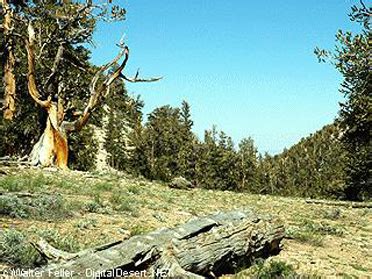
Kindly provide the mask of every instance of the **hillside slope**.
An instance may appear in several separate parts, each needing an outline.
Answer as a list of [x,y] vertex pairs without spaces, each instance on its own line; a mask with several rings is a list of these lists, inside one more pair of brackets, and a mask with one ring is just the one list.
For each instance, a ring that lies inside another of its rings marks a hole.
[[[371,209],[342,207],[308,204],[301,199],[208,190],[202,189],[182,190],[170,189],[164,184],[131,177],[121,173],[88,173],[71,171],[65,172],[31,169],[15,169],[2,167],[0,179],[0,253],[1,269],[11,265],[32,266],[41,262],[36,253],[26,240],[41,236],[58,248],[68,251],[75,251],[118,239],[126,238],[162,227],[169,227],[185,222],[193,216],[198,216],[217,211],[242,208],[251,208],[259,212],[275,215],[283,221],[287,230],[287,237],[284,241],[283,249],[278,256],[271,258],[271,262],[285,262],[298,274],[313,276],[337,276],[367,278],[372,272],[372,224]],[[233,277],[245,278],[255,272],[255,267],[240,272]]]
[[316,198],[323,197],[344,198],[345,178],[344,170],[347,159],[346,153],[340,140],[342,132],[336,121],[335,123],[327,125],[313,134],[303,138],[297,143],[275,156],[267,156],[261,161],[260,184],[261,186],[260,193],[273,193],[275,194]]

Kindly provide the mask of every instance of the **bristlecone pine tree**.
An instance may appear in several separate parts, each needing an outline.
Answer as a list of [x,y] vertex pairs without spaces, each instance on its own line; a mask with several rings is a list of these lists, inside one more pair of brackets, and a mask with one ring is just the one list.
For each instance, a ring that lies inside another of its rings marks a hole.
[[359,34],[354,35],[350,32],[346,32],[339,30],[336,36],[336,40],[337,44],[334,52],[327,51],[316,48],[315,51],[320,61],[324,61],[328,58],[329,60],[343,76],[343,80],[340,91],[346,98],[345,102],[341,104],[340,117],[343,130],[343,135],[342,140],[348,153],[348,159],[346,167],[347,181],[347,187],[345,190],[346,198],[352,200],[358,200],[367,199],[372,197],[372,141],[371,133],[372,129],[372,85],[371,62],[371,24],[372,8],[367,6],[361,1],[359,6],[353,6],[349,16],[351,21],[357,22],[361,25],[362,29]]
[[[93,112],[98,110],[109,94],[114,81],[120,79],[130,82],[150,82],[159,80],[161,78],[141,79],[138,73],[132,78],[126,76],[123,72],[129,57],[129,49],[122,41],[120,45],[121,51],[112,61],[98,69],[92,78],[89,88],[90,97],[82,112],[77,112],[73,103],[83,102],[79,97],[72,96],[77,83],[72,82],[79,79],[79,74],[74,78],[64,79],[64,70],[65,64],[71,64],[82,72],[86,71],[83,64],[75,54],[80,44],[90,42],[96,21],[103,19],[114,20],[124,20],[125,10],[116,5],[112,5],[111,1],[100,4],[94,4],[90,1],[70,1],[62,2],[55,0],[43,2],[37,1],[27,1],[21,5],[3,0],[2,7],[5,17],[16,22],[19,30],[15,31],[5,23],[5,39],[7,48],[4,54],[5,65],[3,71],[6,80],[11,80],[15,85],[14,68],[12,61],[14,41],[17,38],[17,47],[22,48],[25,44],[27,52],[27,64],[28,72],[27,77],[28,91],[34,102],[46,111],[45,128],[40,138],[34,146],[30,155],[31,164],[46,166],[54,165],[61,168],[67,168],[68,156],[68,135],[74,132],[80,132],[87,123]],[[15,110],[13,83],[7,82],[4,90],[5,102],[4,119],[12,119]],[[124,58],[120,65],[113,71],[106,74],[104,73],[115,66],[122,57]],[[44,58],[53,55],[46,66]],[[39,71],[39,68],[42,78],[38,78]],[[53,54],[52,49],[56,49]]]

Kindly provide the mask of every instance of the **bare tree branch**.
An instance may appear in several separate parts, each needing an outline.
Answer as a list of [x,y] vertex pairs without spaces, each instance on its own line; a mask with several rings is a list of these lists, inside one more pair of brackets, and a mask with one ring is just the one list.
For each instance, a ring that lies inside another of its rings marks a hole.
[[[118,60],[128,51],[129,51],[127,47],[120,51],[120,52],[113,60],[100,68],[97,72],[93,78],[91,83],[90,88],[91,95],[87,105],[82,115],[78,120],[74,122],[73,131],[80,131],[86,124],[92,112],[103,99],[103,94],[106,93],[105,96],[107,96],[109,88],[112,83],[119,75],[122,69],[124,69],[128,59],[127,54],[121,65],[111,76],[107,77],[105,81],[102,84],[99,89],[96,89],[96,85],[100,77],[104,72],[117,63]],[[72,131],[70,126],[69,131]]]
[[28,33],[29,37],[26,41],[26,45],[28,61],[28,90],[31,96],[34,100],[35,102],[41,106],[46,108],[50,106],[50,104],[51,100],[50,95],[47,100],[41,100],[41,96],[37,88],[35,75],[35,57],[34,50],[35,32],[32,26],[31,21],[28,26]]
[[158,77],[143,79],[145,78],[139,78],[139,70],[138,68],[134,77],[130,78],[121,73],[120,74],[120,78],[121,78],[126,81],[133,83],[142,82],[155,82],[160,80],[164,77]]
[[142,78],[138,78],[137,73],[135,77],[131,78],[126,77],[124,74],[121,74],[120,77],[124,80],[132,83],[143,82],[155,82],[160,80],[164,77],[147,78],[147,79]]
[[44,91],[50,93],[50,91],[48,87],[55,81],[58,71],[58,69],[62,60],[64,52],[64,43],[60,43],[54,60],[50,75],[47,78],[45,82],[43,87]]
[[[138,70],[134,78],[128,78],[122,73],[128,61],[129,57],[129,49],[121,40],[120,46],[122,49],[116,57],[110,62],[103,66],[98,70],[93,78],[91,83],[90,88],[91,95],[87,105],[81,117],[76,121],[75,121],[73,126],[69,125],[69,131],[80,131],[87,122],[92,112],[96,109],[98,105],[102,103],[104,99],[108,96],[110,92],[110,88],[114,81],[121,78],[130,82],[152,82],[160,80],[162,78],[157,78],[143,79],[139,78],[139,72]],[[124,54],[124,59],[118,68],[111,74],[107,75],[101,86],[97,90],[97,83],[99,79],[103,74],[103,73],[109,69],[119,61]]]

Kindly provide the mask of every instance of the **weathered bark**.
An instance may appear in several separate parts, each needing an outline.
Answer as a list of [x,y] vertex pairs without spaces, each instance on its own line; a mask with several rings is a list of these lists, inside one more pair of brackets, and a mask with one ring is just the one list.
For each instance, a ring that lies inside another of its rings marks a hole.
[[73,254],[66,253],[58,250],[43,242],[33,244],[47,260],[54,262],[39,270],[45,278],[50,278],[50,276],[61,270],[72,272],[72,278],[85,278],[87,271],[95,271],[95,276],[89,278],[95,278],[102,274],[104,278],[114,278],[113,274],[120,275],[135,271],[146,271],[146,277],[157,278],[156,274],[172,278],[213,278],[222,274],[233,273],[240,268],[250,266],[255,258],[265,258],[280,251],[280,243],[284,236],[284,228],[270,217],[257,215],[250,211],[233,211],[195,219],[173,229],[161,229],[145,235],[134,236],[127,240],[109,244],[96,248],[90,249]]
[[13,13],[9,5],[8,0],[0,0],[2,7],[5,12],[3,26],[4,31],[3,32],[5,40],[4,59],[3,64],[4,62],[4,102],[3,113],[4,119],[11,120],[13,119],[15,111],[16,80],[14,73],[15,59],[13,51],[13,42],[11,34],[10,34],[13,27],[12,16],[13,18]]
[[[67,169],[68,157],[68,145],[67,136],[62,126],[58,126],[53,124],[53,120],[54,114],[48,111],[47,125],[43,133],[38,141],[34,146],[30,155],[30,163],[33,165],[40,165],[45,167],[50,166],[56,166],[62,169]],[[53,108],[53,105],[50,107]]]

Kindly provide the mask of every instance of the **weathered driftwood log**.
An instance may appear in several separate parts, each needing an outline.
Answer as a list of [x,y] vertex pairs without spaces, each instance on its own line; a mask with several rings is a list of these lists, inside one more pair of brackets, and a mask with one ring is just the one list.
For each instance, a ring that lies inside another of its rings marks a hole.
[[341,201],[323,200],[318,200],[308,199],[304,202],[311,204],[317,204],[331,206],[338,206],[356,208],[372,208],[372,203],[370,202],[359,202]]
[[127,240],[106,245],[72,254],[60,251],[43,242],[33,243],[37,250],[47,258],[50,262],[47,266],[37,271],[45,278],[57,277],[58,274],[67,274],[73,278],[110,278],[119,277],[141,271],[144,277],[157,278],[213,278],[222,274],[233,273],[240,268],[250,266],[253,260],[257,258],[263,258],[279,252],[280,248],[280,243],[284,236],[284,228],[270,217],[257,215],[249,210],[214,214],[201,218],[194,219],[173,229],[164,228],[145,235],[134,236]]

